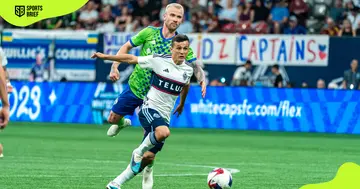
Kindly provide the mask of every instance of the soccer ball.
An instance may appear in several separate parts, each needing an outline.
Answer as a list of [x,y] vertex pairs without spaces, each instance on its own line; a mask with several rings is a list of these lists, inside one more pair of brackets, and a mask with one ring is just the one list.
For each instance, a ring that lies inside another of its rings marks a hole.
[[208,175],[207,182],[210,189],[230,189],[232,185],[232,177],[231,173],[227,170],[223,168],[214,168]]

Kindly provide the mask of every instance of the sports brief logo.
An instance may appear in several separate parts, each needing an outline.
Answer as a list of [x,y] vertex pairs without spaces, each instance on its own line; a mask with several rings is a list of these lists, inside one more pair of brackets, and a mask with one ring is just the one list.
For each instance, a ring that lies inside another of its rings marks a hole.
[[19,17],[22,17],[25,13],[25,6],[21,5],[23,6],[18,6],[20,5],[16,6],[15,7],[15,15]]
[[26,15],[26,17],[37,17],[39,14],[43,9],[42,5],[26,5],[28,6],[22,5],[16,5],[15,8],[15,15],[19,17]]

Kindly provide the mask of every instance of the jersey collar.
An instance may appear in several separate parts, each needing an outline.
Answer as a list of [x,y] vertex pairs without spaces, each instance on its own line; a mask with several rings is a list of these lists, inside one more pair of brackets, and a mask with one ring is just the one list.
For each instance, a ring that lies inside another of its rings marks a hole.
[[179,33],[176,31],[175,30],[175,35],[169,38],[165,38],[162,33],[163,29],[163,27],[161,27],[160,30],[160,34],[163,40],[168,41],[169,40],[173,40],[171,39]]

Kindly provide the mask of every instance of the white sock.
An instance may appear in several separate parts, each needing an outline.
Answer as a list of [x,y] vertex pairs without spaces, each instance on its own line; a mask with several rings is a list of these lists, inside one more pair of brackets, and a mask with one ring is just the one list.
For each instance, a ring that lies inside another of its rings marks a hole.
[[122,185],[126,182],[130,180],[134,177],[135,177],[135,175],[131,169],[129,164],[126,169],[118,176],[113,180],[115,182],[120,185]]
[[152,132],[150,133],[149,133],[137,149],[135,149],[138,154],[142,156],[144,153],[152,148],[157,144],[160,143],[156,140],[155,133],[156,132]]

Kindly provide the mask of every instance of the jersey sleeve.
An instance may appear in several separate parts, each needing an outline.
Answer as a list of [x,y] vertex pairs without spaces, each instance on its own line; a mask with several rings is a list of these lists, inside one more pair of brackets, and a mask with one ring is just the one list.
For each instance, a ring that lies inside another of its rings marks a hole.
[[152,70],[154,66],[154,56],[152,55],[148,55],[150,56],[139,56],[138,59],[138,64],[141,68],[146,69]]
[[146,39],[151,33],[153,29],[149,28],[151,27],[147,27],[143,29],[140,32],[134,36],[129,40],[131,45],[134,47],[140,46],[141,45],[145,43]]
[[6,66],[8,63],[7,59],[4,52],[2,48],[0,48],[0,57],[2,65],[2,66]]
[[186,61],[190,63],[195,63],[196,59],[197,61],[196,55],[193,51],[191,47],[190,46],[189,51],[187,57],[186,56]]

